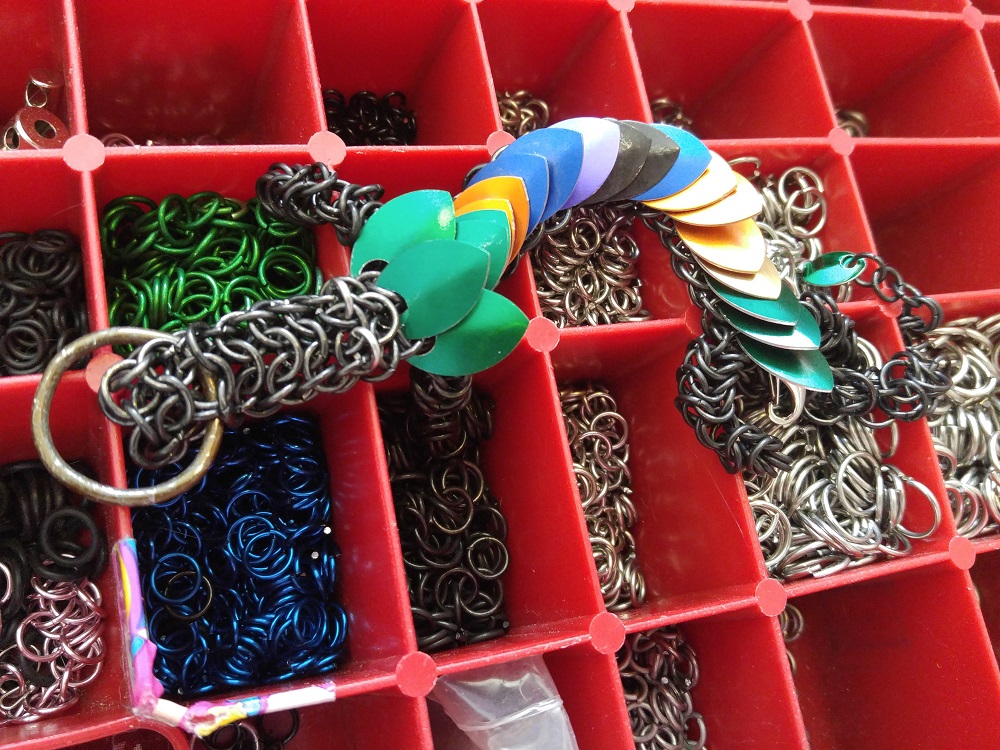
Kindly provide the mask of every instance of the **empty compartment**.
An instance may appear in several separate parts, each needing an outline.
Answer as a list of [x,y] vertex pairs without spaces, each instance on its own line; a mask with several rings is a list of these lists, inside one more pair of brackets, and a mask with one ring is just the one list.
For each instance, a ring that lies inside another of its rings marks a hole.
[[[499,659],[513,659],[562,644],[587,641],[592,618],[603,611],[582,517],[573,494],[573,480],[561,434],[561,417],[546,358],[522,345],[514,354],[493,368],[473,377],[473,388],[494,401],[492,438],[481,442],[479,466],[490,494],[495,498],[508,526],[505,543],[510,562],[500,579],[503,592],[503,620],[510,626],[506,634],[486,641],[437,651],[432,654],[441,674]],[[378,398],[388,400],[409,390],[408,368],[402,368],[398,376],[379,387]],[[414,621],[408,612],[407,623]]]
[[[980,10],[985,14],[995,15],[1000,14],[1000,6],[993,0],[978,0],[975,5],[976,8]],[[988,19],[992,21],[996,19]]]
[[665,97],[679,105],[692,122],[691,129],[701,138],[744,138],[826,136],[834,123],[805,26],[793,18],[784,7],[742,7],[737,4],[675,4],[640,0],[628,17],[648,100]]
[[[5,70],[0,79],[0,127],[4,127],[26,103],[26,89],[35,71],[45,72],[63,80],[63,89],[57,94],[58,100],[46,102],[46,107],[72,129],[79,126],[82,113],[77,112],[71,101],[70,91],[76,83],[70,76],[69,58],[70,54],[62,0],[45,0],[44,2],[17,4],[6,8],[0,27],[0,44],[5,51]],[[43,100],[38,98],[32,101],[37,104]]]
[[[95,681],[79,689],[79,702],[61,712],[33,723],[8,725],[3,728],[4,746],[14,748],[65,747],[86,737],[97,737],[107,734],[107,724],[131,717],[131,710],[123,700],[125,645],[118,613],[118,590],[111,548],[122,536],[122,522],[128,511],[101,503],[93,505],[92,516],[105,536],[109,562],[103,573],[95,582],[101,594],[105,617],[102,636],[105,650],[101,671]],[[63,380],[53,399],[50,427],[56,448],[67,461],[83,461],[101,482],[114,483],[114,458],[111,454],[107,425],[97,406],[96,395],[87,387],[83,373],[70,373]],[[38,453],[31,436],[30,427],[31,408],[38,378],[23,377],[7,379],[0,388],[0,401],[4,406],[4,429],[0,435],[0,447],[5,465],[23,461],[38,461]]]
[[551,123],[574,117],[585,116],[643,120],[647,109],[627,31],[621,16],[602,0],[545,0],[530,3],[500,0],[477,5],[497,96],[525,90],[548,105]]
[[313,89],[313,75],[301,5],[280,0],[254,0],[250,4],[236,1],[186,0],[166,6],[139,8],[122,0],[103,3],[78,3],[77,10],[89,129],[98,138],[120,133],[138,145],[203,145],[257,143],[303,144],[323,125]]
[[959,19],[932,19],[897,15],[889,21],[879,15],[818,10],[809,25],[834,107],[858,110],[868,119],[871,137],[931,137],[994,136],[1000,134],[1000,97],[977,33]]
[[[997,77],[997,68],[1000,63],[1000,18],[994,17],[988,17],[980,33],[988,58],[989,65],[995,78]],[[985,13],[1000,14],[1000,4],[994,0],[982,0],[975,5]]]
[[1000,551],[992,544],[993,549],[986,551],[980,550],[976,556],[974,565],[969,571],[984,625],[995,657],[1000,658]]
[[867,9],[877,13],[889,10],[897,10],[921,12],[960,13],[967,4],[964,0],[823,0],[813,5],[843,6],[859,9]]
[[[802,637],[788,645],[797,665],[795,680],[811,748],[815,750],[867,746],[937,748],[960,744],[989,747],[1000,743],[1000,730],[994,720],[999,695],[997,667],[966,574],[946,563],[792,599],[804,618]],[[891,687],[885,682],[891,674]]]
[[405,94],[407,107],[414,111],[417,131],[413,145],[423,146],[484,143],[488,135],[499,128],[488,71],[474,13],[467,3],[456,0],[437,0],[415,4],[401,1],[374,4],[360,0],[334,3],[308,3],[307,11],[321,90],[336,89],[349,99],[353,93],[368,90],[380,97],[395,91]]
[[935,294],[994,289],[1000,287],[1000,266],[995,259],[993,226],[996,202],[1000,197],[1000,158],[992,145],[973,143],[957,145],[937,144],[868,144],[859,140],[850,159],[878,253],[907,280],[925,294]]
[[[725,608],[753,597],[756,584],[764,576],[752,522],[739,478],[727,473],[714,452],[700,444],[674,404],[677,370],[694,335],[681,321],[605,328],[595,331],[564,330],[553,356],[553,366],[559,387],[593,379],[606,385],[628,426],[632,496],[638,519],[633,527],[636,565],[645,580],[646,597],[643,605],[618,613],[627,622],[634,619],[646,622],[665,617],[675,620],[694,610]],[[572,498],[582,519],[581,494],[574,481]],[[591,558],[587,564],[593,574],[595,564]]]

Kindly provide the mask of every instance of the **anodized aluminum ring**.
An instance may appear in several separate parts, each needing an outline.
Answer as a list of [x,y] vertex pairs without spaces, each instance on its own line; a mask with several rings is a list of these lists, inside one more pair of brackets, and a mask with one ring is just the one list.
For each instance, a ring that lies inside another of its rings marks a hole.
[[[41,379],[33,401],[31,423],[32,433],[41,460],[52,476],[68,488],[82,496],[106,502],[133,507],[153,505],[170,499],[186,491],[201,481],[216,457],[223,436],[223,425],[219,418],[214,419],[207,424],[203,440],[192,463],[169,481],[150,487],[134,489],[122,489],[101,483],[76,471],[61,456],[55,446],[50,426],[52,400],[60,380],[72,365],[88,354],[108,345],[134,345],[165,338],[161,332],[141,328],[121,327],[95,332],[82,336],[60,350],[50,362]],[[207,398],[213,401],[216,397],[215,381],[202,369],[199,375]]]

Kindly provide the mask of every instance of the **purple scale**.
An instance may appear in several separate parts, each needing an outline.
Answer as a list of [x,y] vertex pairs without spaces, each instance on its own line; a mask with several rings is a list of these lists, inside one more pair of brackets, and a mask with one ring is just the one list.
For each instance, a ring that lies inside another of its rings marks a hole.
[[615,165],[619,150],[620,134],[619,127],[613,122],[599,118],[587,117],[579,117],[559,122],[549,127],[571,130],[580,134],[583,139],[583,162],[578,180],[563,208],[569,208],[580,204],[594,194],[606,181]]

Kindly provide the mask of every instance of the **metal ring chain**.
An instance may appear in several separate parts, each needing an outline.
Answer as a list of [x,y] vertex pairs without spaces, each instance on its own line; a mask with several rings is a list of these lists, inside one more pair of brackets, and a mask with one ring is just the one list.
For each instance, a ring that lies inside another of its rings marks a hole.
[[550,113],[547,103],[533,96],[531,92],[523,89],[515,91],[505,91],[498,95],[498,106],[503,130],[517,138],[527,133],[548,126]]
[[505,614],[503,576],[511,559],[506,545],[507,523],[497,498],[490,491],[481,467],[481,444],[492,436],[492,401],[473,387],[471,376],[447,378],[412,370],[410,391],[402,397],[381,397],[378,404],[418,646],[426,653],[501,637],[511,626]]
[[[831,294],[800,282],[799,269],[822,252],[817,234],[827,220],[822,180],[811,170],[794,167],[778,178],[761,179],[757,159],[737,160],[751,166],[766,206],[760,220],[770,259],[820,325],[821,351],[833,369],[835,386],[831,393],[808,393],[799,414],[790,393],[761,371],[736,342],[735,331],[725,322],[706,276],[676,232],[673,222],[648,211],[642,217],[670,252],[674,271],[687,283],[690,297],[702,311],[703,334],[692,343],[678,374],[678,407],[700,442],[716,451],[727,471],[743,473],[768,571],[774,576],[789,579],[830,574],[884,557],[907,554],[912,540],[930,536],[939,526],[941,512],[927,487],[888,464],[874,437],[876,428],[895,428],[895,420],[912,421],[930,413],[949,385],[945,359],[926,349],[927,334],[940,322],[940,307],[903,281],[897,272],[874,255],[858,256],[872,268],[872,279],[861,281],[885,302],[903,302],[900,322],[908,347],[885,362],[873,345],[859,337]],[[931,504],[930,528],[912,530],[902,525],[909,493],[914,492]]]
[[628,234],[637,213],[625,204],[572,208],[564,227],[550,226],[531,253],[533,272],[542,314],[560,327],[607,324],[647,320],[651,315],[643,308],[638,271],[639,250],[635,240]]
[[938,403],[928,420],[959,535],[971,538],[1000,530],[1000,363],[1000,314],[984,318],[970,317],[953,320],[935,330],[927,342],[926,347],[947,360],[953,385]]
[[790,669],[793,676],[797,673],[797,660],[787,646],[801,637],[804,629],[804,618],[800,609],[789,601],[779,615],[778,620]]
[[17,643],[0,652],[0,726],[36,721],[61,712],[78,702],[81,688],[93,682],[101,672],[106,648],[102,635],[105,617],[100,590],[87,579],[72,581],[52,581],[32,576],[27,612],[17,628]]
[[645,599],[645,582],[637,562],[635,540],[631,530],[639,519],[631,497],[631,474],[629,468],[628,425],[607,388],[599,383],[587,382],[560,389],[560,396],[573,464],[604,602],[609,611],[623,611],[640,605]]
[[693,120],[686,115],[681,104],[668,97],[658,97],[649,102],[653,123],[670,125],[681,128],[693,133]]
[[694,710],[691,692],[699,681],[699,668],[692,648],[675,627],[669,626],[643,633],[635,633],[628,636],[616,657],[635,744],[637,750],[660,750],[664,748],[675,748],[679,750],[701,750],[706,744],[706,729],[702,716]]
[[[822,251],[815,235],[825,223],[826,210],[821,180],[815,173],[799,166],[786,171],[779,179],[760,181],[759,160],[748,158],[734,161],[754,165],[754,181],[763,186],[765,209],[760,222],[765,231],[768,253],[784,278],[818,320],[822,334],[821,350],[834,369],[835,387],[832,394],[809,394],[806,409],[855,415],[866,415],[878,408],[891,418],[913,421],[928,413],[950,384],[942,358],[926,356],[921,343],[942,318],[939,305],[907,283],[879,257],[867,254],[856,256],[875,268],[871,281],[860,281],[886,302],[904,302],[899,321],[908,346],[879,367],[857,371],[863,363],[854,343],[853,323],[841,313],[835,300],[826,292],[799,283],[798,269]],[[703,310],[703,333],[689,347],[685,362],[678,372],[678,406],[701,443],[716,451],[726,469],[733,473],[747,469],[760,474],[773,474],[790,466],[779,441],[739,418],[739,407],[747,398],[770,400],[766,379],[750,376],[759,370],[736,343],[735,333],[717,311],[717,296],[711,291],[705,274],[676,232],[673,221],[651,210],[640,213],[646,226],[657,233],[669,252],[675,273],[687,284],[691,300]],[[768,221],[784,221],[786,228],[768,226]]]
[[[412,342],[403,335],[400,320],[402,298],[375,285],[380,272],[368,271],[353,277],[330,278],[317,295],[259,302],[248,310],[226,314],[215,325],[199,324],[173,335],[158,336],[109,369],[99,389],[99,403],[106,416],[116,424],[134,428],[127,441],[130,458],[142,468],[159,468],[178,461],[187,453],[190,443],[201,435],[207,422],[219,418],[232,427],[244,416],[259,417],[271,415],[284,405],[299,404],[321,393],[344,392],[360,381],[375,382],[390,376],[402,361],[429,348],[429,340]],[[209,374],[216,384],[218,398],[206,399],[198,374]],[[120,402],[111,395],[124,388],[126,393]]]

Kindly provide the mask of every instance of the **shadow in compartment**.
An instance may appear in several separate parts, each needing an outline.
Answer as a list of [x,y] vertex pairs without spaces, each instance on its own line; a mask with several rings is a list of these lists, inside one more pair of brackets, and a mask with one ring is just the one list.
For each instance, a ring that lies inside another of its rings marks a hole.
[[993,227],[994,208],[1000,197],[1000,161],[993,146],[969,142],[958,144],[869,144],[859,140],[850,159],[878,252],[912,284],[927,295],[1000,288],[1000,266],[995,260]]
[[[791,599],[803,616],[802,635],[788,646],[796,664],[795,683],[811,747],[818,749],[854,747],[870,744],[877,746],[946,747],[955,741],[955,721],[961,721],[962,742],[989,747],[1000,743],[1000,730],[993,719],[998,699],[997,670],[965,572],[945,563]],[[894,675],[891,689],[886,689],[885,675]],[[942,690],[946,691],[949,700],[941,700]]]
[[255,0],[251,3],[192,0],[140,10],[128,2],[116,0],[97,4],[83,3],[76,6],[90,133],[112,145],[304,144],[323,124],[314,92],[304,22],[298,5],[274,0]]
[[818,10],[808,24],[834,106],[858,111],[868,120],[870,137],[951,137],[1000,135],[1000,96],[977,33],[957,17],[930,19],[896,15],[891,21],[874,14]]
[[545,104],[549,123],[584,116],[644,120],[647,108],[630,54],[627,31],[618,13],[599,0],[544,0],[540,2],[522,3],[512,0],[495,1],[477,6],[497,96],[525,91]]
[[737,4],[715,5],[692,5],[639,1],[628,17],[647,96],[653,104],[653,117],[664,116],[671,106],[658,100],[666,99],[690,121],[690,129],[701,138],[825,137],[834,124],[806,30],[783,8],[741,7]]

